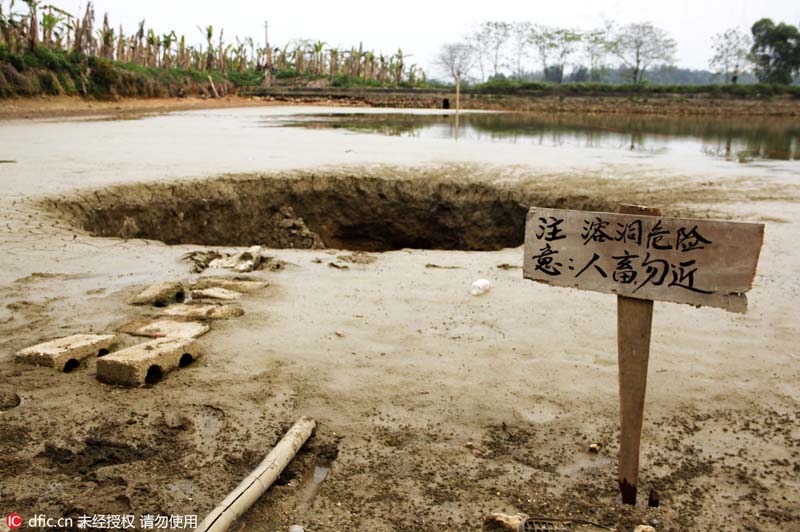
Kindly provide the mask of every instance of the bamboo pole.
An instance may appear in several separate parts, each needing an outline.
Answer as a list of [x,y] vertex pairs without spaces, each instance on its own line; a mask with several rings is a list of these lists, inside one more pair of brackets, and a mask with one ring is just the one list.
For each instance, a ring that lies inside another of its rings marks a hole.
[[304,416],[299,419],[260,464],[200,523],[194,532],[225,532],[233,522],[246,512],[252,505],[275,481],[284,469],[311,435],[317,423],[312,419]]

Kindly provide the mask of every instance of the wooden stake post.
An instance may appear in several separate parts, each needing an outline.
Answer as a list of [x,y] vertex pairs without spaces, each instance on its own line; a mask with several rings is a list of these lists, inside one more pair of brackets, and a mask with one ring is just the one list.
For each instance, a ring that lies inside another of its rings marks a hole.
[[745,313],[747,302],[745,294],[752,287],[763,238],[764,224],[669,218],[662,217],[661,209],[624,205],[617,214],[594,212],[531,208],[527,218],[523,272],[525,278],[552,285],[617,294],[618,304],[617,324],[621,434],[618,462],[618,481],[623,503],[636,503],[640,448],[654,300],[718,307],[733,312]]
[[[653,308],[654,302],[623,296],[617,296],[617,327],[620,415],[620,449],[618,459],[618,481],[623,503],[636,504],[641,434],[642,427],[648,366]],[[662,215],[662,210],[657,208],[643,208],[632,206],[621,206],[619,212],[625,214],[635,214],[657,216]]]

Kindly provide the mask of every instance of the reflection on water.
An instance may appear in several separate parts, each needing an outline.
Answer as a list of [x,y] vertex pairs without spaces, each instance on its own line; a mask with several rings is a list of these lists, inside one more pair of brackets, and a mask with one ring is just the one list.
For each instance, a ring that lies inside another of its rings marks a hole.
[[620,149],[649,154],[672,152],[699,152],[712,157],[743,162],[762,159],[793,160],[800,158],[800,122],[795,119],[768,117],[739,117],[735,119],[708,117],[649,117],[625,115],[545,115],[522,113],[462,113],[459,119],[455,114],[431,115],[393,113],[381,114],[364,113],[360,114],[334,114],[295,115],[279,125],[312,128],[329,128],[396,136],[424,138],[451,138],[459,141],[521,143],[549,146]]

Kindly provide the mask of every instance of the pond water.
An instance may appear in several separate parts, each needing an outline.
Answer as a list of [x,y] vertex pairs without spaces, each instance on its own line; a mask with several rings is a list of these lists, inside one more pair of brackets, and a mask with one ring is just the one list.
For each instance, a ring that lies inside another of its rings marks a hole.
[[795,118],[755,117],[722,118],[708,117],[660,117],[629,115],[548,115],[521,113],[466,112],[457,117],[453,114],[381,113],[356,113],[347,112],[298,115],[271,118],[262,125],[342,130],[402,137],[448,139],[459,142],[528,144],[544,146],[589,149],[598,148],[630,151],[646,155],[692,153],[737,162],[760,160],[797,161],[800,157],[800,121]]

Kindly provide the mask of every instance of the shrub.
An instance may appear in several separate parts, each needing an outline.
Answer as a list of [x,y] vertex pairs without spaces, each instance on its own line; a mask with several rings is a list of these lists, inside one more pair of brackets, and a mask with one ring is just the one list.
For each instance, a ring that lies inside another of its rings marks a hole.
[[331,86],[336,87],[379,87],[382,85],[376,80],[368,80],[363,78],[352,76],[348,76],[343,74],[341,75],[337,75],[331,82]]
[[91,70],[91,83],[90,92],[96,96],[104,96],[113,93],[115,89],[118,85],[120,80],[120,74],[114,69],[114,65],[109,61],[95,57],[89,57],[88,64]]

